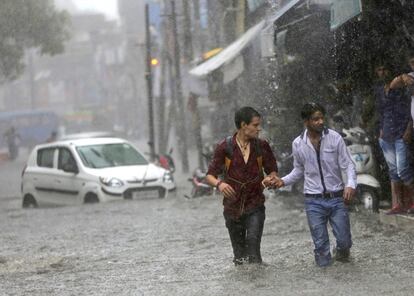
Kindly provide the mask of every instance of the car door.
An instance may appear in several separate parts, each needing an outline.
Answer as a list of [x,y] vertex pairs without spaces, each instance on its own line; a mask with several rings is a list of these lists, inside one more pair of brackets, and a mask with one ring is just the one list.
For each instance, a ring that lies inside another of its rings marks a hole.
[[58,151],[57,164],[57,173],[54,181],[55,191],[57,196],[59,196],[59,200],[61,204],[74,204],[79,203],[81,190],[83,185],[83,181],[78,176],[79,168],[73,155],[69,148],[65,147],[59,147]]
[[53,180],[54,180],[56,173],[57,151],[56,147],[49,147],[37,150],[36,161],[37,166],[30,167],[26,170],[26,174],[29,179],[28,182],[31,182],[36,192],[36,196],[35,197],[39,204],[56,204],[56,198],[54,184]]

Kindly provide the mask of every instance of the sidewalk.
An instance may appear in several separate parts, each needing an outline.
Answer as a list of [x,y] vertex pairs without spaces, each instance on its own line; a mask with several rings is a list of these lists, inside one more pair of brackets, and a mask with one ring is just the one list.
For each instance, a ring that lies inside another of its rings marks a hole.
[[414,231],[414,216],[412,215],[403,214],[391,215],[387,215],[385,214],[387,210],[383,210],[381,209],[380,208],[379,213],[380,222],[384,224],[388,224],[393,226],[401,230]]

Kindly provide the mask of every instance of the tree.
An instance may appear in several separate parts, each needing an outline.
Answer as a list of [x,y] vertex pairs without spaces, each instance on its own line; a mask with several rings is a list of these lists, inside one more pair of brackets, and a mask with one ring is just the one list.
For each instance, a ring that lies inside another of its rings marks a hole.
[[41,54],[55,55],[64,51],[64,42],[69,36],[68,24],[69,22],[69,14],[65,11],[57,11],[52,0],[0,0],[0,82],[16,79],[22,72],[24,68],[24,64],[23,60],[25,49],[32,48],[39,48]]

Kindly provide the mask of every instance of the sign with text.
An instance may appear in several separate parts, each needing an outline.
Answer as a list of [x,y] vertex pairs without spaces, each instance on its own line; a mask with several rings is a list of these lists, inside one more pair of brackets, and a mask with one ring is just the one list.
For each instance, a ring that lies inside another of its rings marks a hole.
[[362,13],[362,5],[361,0],[332,0],[331,9],[331,17],[330,26],[331,30],[334,30],[352,18]]

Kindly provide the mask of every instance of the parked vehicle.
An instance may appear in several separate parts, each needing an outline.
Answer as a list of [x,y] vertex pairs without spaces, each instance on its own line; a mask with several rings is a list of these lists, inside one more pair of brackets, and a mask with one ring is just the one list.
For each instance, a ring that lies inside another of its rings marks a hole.
[[157,164],[158,164],[165,169],[169,171],[173,174],[175,171],[175,163],[173,157],[172,159],[173,148],[171,148],[168,153],[160,154],[156,155],[157,159]]
[[342,129],[342,134],[349,150],[351,156],[356,166],[357,178],[357,196],[353,204],[357,211],[363,210],[374,211],[378,211],[381,189],[379,181],[375,178],[376,164],[370,143],[365,131],[359,127],[353,127],[348,129]]
[[[202,196],[211,195],[215,192],[215,188],[211,187],[206,181],[207,171],[204,171],[197,167],[193,172],[192,177],[188,179],[192,184],[192,189],[190,195],[185,195],[185,197],[190,198],[194,198]],[[204,147],[204,151],[203,156],[207,167],[213,155],[214,150],[212,145],[206,144]]]
[[169,171],[148,162],[146,158],[129,142],[120,138],[82,138],[80,139],[64,140],[36,146],[31,153],[22,174],[22,189],[23,207],[37,206],[52,204],[56,205],[101,202],[124,199],[135,199],[153,197],[165,198],[169,191],[175,190],[176,186]]
[[206,176],[207,176],[206,172],[201,171],[201,169],[197,168],[193,173],[192,178],[187,179],[192,183],[192,189],[190,195],[191,196],[186,195],[187,198],[194,198],[208,195],[212,195],[214,192],[214,188],[209,185],[206,181]]

